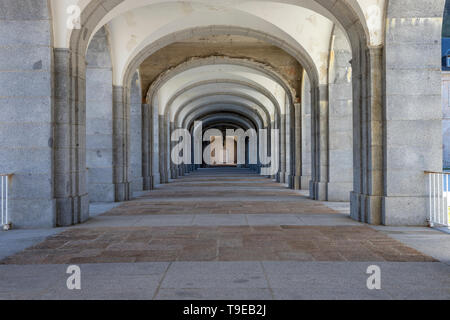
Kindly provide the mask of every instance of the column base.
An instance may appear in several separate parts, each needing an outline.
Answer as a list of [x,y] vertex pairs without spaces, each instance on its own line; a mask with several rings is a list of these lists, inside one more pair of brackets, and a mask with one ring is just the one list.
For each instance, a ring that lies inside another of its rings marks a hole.
[[169,182],[169,178],[170,172],[160,172],[160,184],[167,184]]
[[285,176],[285,183],[287,183],[289,188],[292,189],[293,189],[293,175],[292,175],[288,173],[286,173]]
[[385,224],[382,220],[382,205],[383,197],[379,196],[372,196],[351,192],[350,197],[351,201],[351,218],[357,221],[364,223],[375,225]]
[[322,201],[328,201],[328,183],[326,182],[320,182],[310,181],[310,195],[313,200]]
[[148,176],[143,178],[143,189],[146,190],[153,190],[154,187],[153,182],[153,178],[152,176]]
[[62,198],[56,199],[56,225],[59,227],[69,226],[81,223],[89,219],[89,199],[87,194],[81,196]]
[[170,176],[169,174],[170,179],[177,179],[178,177],[178,171],[176,167],[172,166],[171,165],[169,172],[170,172]]
[[300,178],[300,183],[302,191],[303,190],[309,190],[310,188],[310,186],[311,176],[303,176],[303,174]]
[[284,172],[278,172],[276,176],[276,181],[282,184],[286,183],[286,173]]
[[151,176],[152,184],[152,189],[154,189],[156,185],[162,184],[161,183],[161,178],[159,173],[155,173]]
[[115,202],[120,202],[127,201],[131,199],[131,187],[129,182],[124,182],[122,183],[116,183],[115,186]]
[[301,187],[301,176],[292,176],[292,186],[294,190],[299,190],[303,189]]

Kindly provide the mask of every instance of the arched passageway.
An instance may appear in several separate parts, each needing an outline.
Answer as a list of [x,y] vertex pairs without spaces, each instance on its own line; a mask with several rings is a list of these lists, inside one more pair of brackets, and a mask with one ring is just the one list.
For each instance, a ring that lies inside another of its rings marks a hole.
[[[359,0],[328,1],[250,2],[210,3],[206,1],[186,2],[87,0],[80,3],[70,0],[62,1],[37,1],[24,7],[22,15],[8,2],[3,11],[2,21],[17,21],[18,25],[8,24],[8,30],[26,30],[19,24],[26,19],[33,28],[29,38],[15,41],[4,35],[3,42],[17,65],[27,57],[36,63],[13,75],[20,77],[30,74],[37,86],[26,86],[18,93],[11,80],[2,95],[5,105],[24,105],[25,97],[37,99],[33,120],[11,113],[4,127],[4,147],[11,151],[2,161],[2,171],[15,174],[10,200],[13,223],[18,227],[61,226],[84,222],[89,216],[89,201],[127,201],[135,194],[195,170],[195,164],[173,166],[170,160],[171,133],[209,115],[232,112],[248,119],[254,128],[273,130],[279,133],[269,137],[268,152],[277,163],[276,170],[268,175],[292,188],[306,188],[314,200],[350,201],[352,218],[366,223],[396,225],[425,225],[427,216],[426,181],[422,171],[439,171],[441,167],[441,107],[437,103],[440,93],[433,84],[441,75],[435,69],[441,61],[428,58],[438,53],[444,4],[442,0],[425,1],[415,7],[413,15],[401,1],[381,1],[371,5]],[[23,139],[15,132],[24,126],[31,128],[34,139]],[[67,14],[67,5],[78,5],[81,13],[79,18]],[[19,56],[10,51],[25,44],[34,50]],[[20,155],[24,151],[36,160],[32,164]],[[417,84],[424,78],[429,79],[427,87]],[[427,113],[419,112],[426,98]],[[252,169],[259,170],[265,166],[259,161]],[[3,75],[12,76],[5,65]],[[410,53],[399,58],[401,49]],[[431,35],[426,39],[417,35],[425,33]],[[11,123],[19,124],[11,129]]]
[[[205,0],[3,0],[0,4],[0,177],[8,182],[8,201],[0,201],[9,210],[4,229],[43,228],[39,230],[0,233],[0,273],[7,297],[74,297],[77,293],[60,291],[60,265],[79,265],[92,276],[78,298],[109,297],[228,299],[377,298],[442,298],[448,278],[448,263],[449,239],[431,229],[428,172],[439,172],[448,161],[447,92],[441,93],[442,63],[447,61],[441,42],[445,0],[231,0],[227,1]],[[367,264],[382,264],[385,291],[367,291]],[[117,270],[118,282],[100,276],[102,270]],[[21,270],[34,278],[24,284]],[[437,183],[440,196],[442,183]]]

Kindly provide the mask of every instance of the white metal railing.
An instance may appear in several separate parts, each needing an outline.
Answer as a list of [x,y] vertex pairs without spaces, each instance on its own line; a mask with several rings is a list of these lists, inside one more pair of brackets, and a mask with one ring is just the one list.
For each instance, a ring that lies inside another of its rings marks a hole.
[[429,177],[429,223],[431,227],[438,226],[443,226],[450,227],[449,220],[450,192],[449,188],[450,184],[450,172],[425,172]]
[[8,230],[11,228],[11,224],[8,209],[9,209],[8,204],[9,181],[12,176],[12,174],[0,174],[0,197],[1,225],[4,230]]

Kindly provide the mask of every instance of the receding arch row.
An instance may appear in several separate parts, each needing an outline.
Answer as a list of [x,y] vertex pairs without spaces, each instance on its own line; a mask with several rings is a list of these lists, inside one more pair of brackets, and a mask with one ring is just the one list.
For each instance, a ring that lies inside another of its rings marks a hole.
[[[341,25],[346,30],[349,35],[349,39],[358,38],[358,34],[363,35],[365,39],[370,39],[369,35],[366,31],[366,22],[363,15],[359,15],[355,13],[355,8],[362,9],[357,5],[350,3],[350,1],[343,1],[331,2],[327,0],[320,1],[314,1],[319,5],[314,8],[309,8],[320,15],[322,15],[324,10],[316,10],[319,6],[329,13],[329,17],[336,17],[335,22]],[[86,24],[104,24],[115,16],[113,14],[105,20],[103,18],[119,4],[123,7],[126,2],[122,1],[121,2],[102,0],[104,1],[93,1],[83,10],[82,19],[82,26],[87,19]],[[99,27],[97,26],[91,30],[89,29],[81,31],[79,37],[82,35],[84,40],[89,41],[92,31],[93,32]],[[306,6],[304,1],[291,1],[291,4],[306,8],[311,6]],[[77,38],[76,32],[72,32],[69,38]],[[145,6],[146,2],[142,1],[141,6]],[[138,48],[136,53],[142,49],[143,48]],[[267,18],[260,17],[263,21]],[[284,43],[288,41],[283,38]],[[351,35],[355,34],[356,36],[352,37]],[[127,2],[129,4],[132,2]]]
[[[169,119],[172,108],[176,100],[182,99],[184,95],[192,94],[196,91],[200,91],[205,92],[206,87],[211,87],[211,94],[222,95],[221,89],[224,90],[223,85],[230,85],[228,89],[223,92],[229,91],[238,93],[242,90],[258,93],[259,96],[264,98],[273,105],[273,109],[267,111],[277,117],[284,113],[284,106],[282,107],[277,99],[270,91],[256,83],[251,83],[239,80],[223,79],[212,80],[201,81],[190,85],[176,92],[168,101],[165,112],[165,116]],[[197,99],[197,94],[192,97],[187,97],[188,101],[181,101],[180,105],[186,105],[190,102]],[[215,89],[211,86],[222,86],[218,89]],[[269,106],[265,106],[266,110]]]
[[265,125],[269,125],[271,120],[270,114],[266,107],[260,103],[260,101],[256,99],[252,96],[242,93],[230,92],[223,92],[219,93],[214,93],[203,94],[198,96],[189,101],[184,105],[178,109],[174,117],[174,122],[179,125],[180,124],[184,127],[183,125],[188,114],[184,115],[182,111],[187,109],[190,105],[194,108],[197,107],[196,103],[199,103],[201,105],[207,105],[213,103],[227,103],[235,105],[239,105],[249,109],[253,108],[253,106],[258,110],[258,114]]
[[[288,97],[290,101],[289,105],[291,105],[293,100],[293,96],[295,96],[295,90],[291,88],[285,79],[274,71],[268,66],[264,64],[244,59],[239,59],[220,56],[212,56],[205,58],[196,58],[181,64],[165,72],[158,77],[156,81],[153,82],[148,91],[147,96],[147,102],[153,101],[155,94],[165,82],[184,72],[201,66],[218,65],[233,65],[244,66],[253,69],[255,69],[267,75],[281,85],[288,94]],[[175,111],[173,118],[177,119],[182,109],[187,105],[192,103],[194,99],[192,99],[180,106],[178,110]],[[266,118],[267,116],[266,124],[270,123],[270,119],[267,115],[269,114],[266,110]],[[259,101],[252,98],[252,102],[260,106]],[[203,95],[200,97],[204,97],[218,95],[217,94]],[[169,101],[170,104],[176,99],[174,98]],[[170,108],[166,108],[167,112],[169,112]],[[251,98],[248,95],[244,98]],[[178,124],[177,120],[174,122]],[[220,80],[216,80],[217,83]],[[229,84],[231,81],[227,81]]]
[[232,105],[234,104],[227,105],[214,103],[210,104],[201,105],[192,110],[192,112],[182,120],[182,124],[179,128],[189,128],[192,122],[196,121],[203,116],[207,114],[221,112],[230,112],[242,115],[247,117],[251,119],[255,124],[255,129],[260,129],[264,128],[264,124],[263,120],[258,114],[254,112],[250,109],[243,105]]
[[[120,111],[118,112],[122,113],[126,112],[127,108],[128,109],[125,99],[121,98],[120,93],[120,87],[118,87],[116,91],[115,103],[118,107],[117,108],[119,109],[119,106],[123,104],[122,108],[124,108]],[[127,88],[130,86],[126,86],[122,88],[122,96],[126,96],[126,92],[130,89]],[[215,28],[212,28],[208,30],[213,34],[216,32]],[[223,32],[228,34],[230,33],[229,30],[224,29]],[[79,100],[79,102],[82,102],[82,100]],[[127,137],[123,137],[124,140]],[[123,199],[126,200],[126,197]],[[120,158],[118,161],[120,162]],[[120,142],[117,143],[120,144]],[[125,154],[124,157],[126,156]]]
[[[170,156],[170,145],[166,142],[170,140],[171,133],[175,128],[174,124],[169,117],[168,111],[171,108],[167,108],[166,115],[159,115],[159,128],[158,132],[159,148],[158,152],[160,159],[160,181],[166,184],[169,180],[169,177],[176,178],[177,175],[173,165],[172,166],[169,160]],[[247,87],[246,83],[241,81],[234,81],[226,80],[225,82],[232,84],[232,88],[237,85]],[[200,87],[207,85],[211,83],[215,84],[219,83],[223,85],[223,81],[212,80],[214,81],[204,81],[200,83]],[[224,93],[215,91],[218,88],[212,88],[214,89],[210,92],[211,96],[224,95]],[[186,87],[190,90],[183,89],[179,91],[185,93],[194,88],[199,87],[196,83],[196,85]],[[267,92],[265,93],[271,97],[270,92],[263,87],[259,87],[258,89]],[[168,104],[173,103],[170,101],[175,101],[176,95],[170,99]],[[191,97],[191,102],[194,102],[198,96]],[[270,100],[273,103],[278,103],[274,97]],[[204,88],[198,91],[201,96]],[[157,104],[152,106],[158,110],[159,110]],[[236,91],[239,95],[241,89]]]
[[211,56],[202,58],[196,57],[191,59],[170,69],[159,75],[157,79],[153,82],[149,88],[146,96],[147,102],[153,101],[155,93],[168,81],[180,74],[189,70],[204,66],[221,65],[241,66],[256,70],[264,74],[277,83],[282,87],[288,95],[291,103],[295,100],[296,93],[295,89],[291,87],[286,79],[269,65],[253,60],[241,58],[235,58],[227,56]]
[[[440,61],[430,61],[429,56],[439,57],[439,45],[443,0],[429,0],[414,3],[414,15],[408,6],[399,6],[399,1],[390,1],[387,7],[386,31],[380,35],[386,37],[385,48],[370,47],[359,38],[352,38],[352,62],[354,69],[354,125],[357,141],[354,149],[361,150],[355,162],[354,200],[355,218],[374,223],[372,212],[385,211],[376,218],[384,217],[387,224],[404,223],[420,223],[424,222],[425,188],[423,170],[440,170],[439,141],[437,137],[440,102],[439,73]],[[12,141],[18,141],[21,148],[31,152],[37,163],[46,162],[45,170],[36,171],[23,161],[13,164],[5,163],[6,169],[14,171],[33,182],[38,180],[46,183],[39,192],[16,179],[22,194],[14,194],[15,203],[20,209],[30,203],[39,203],[41,210],[27,210],[29,220],[48,225],[68,221],[75,224],[86,217],[85,158],[84,118],[85,55],[77,50],[77,44],[68,49],[52,49],[50,14],[44,12],[50,2],[35,0],[43,10],[29,10],[26,16],[16,14],[21,10],[7,10],[4,15],[7,20],[27,19],[26,30],[34,31],[31,48],[45,47],[51,49],[36,55],[43,61],[41,73],[29,73],[29,64],[19,72],[7,76],[13,79],[3,90],[7,95],[15,94],[8,106],[20,106],[19,97],[35,97],[35,92],[30,90],[30,86],[23,86],[18,91],[21,96],[9,89],[18,87],[25,77],[43,76],[52,81],[45,81],[40,93],[46,96],[44,117],[49,126],[44,128],[40,125],[38,134],[20,140],[5,139],[3,146],[9,147]],[[116,114],[125,115],[121,106],[128,99],[120,97],[121,87],[114,89]],[[22,40],[4,36],[5,45],[17,46]],[[393,57],[401,50],[410,53],[399,61]],[[422,136],[426,141],[419,147],[412,137]],[[32,142],[46,148],[45,152],[36,152]],[[430,104],[426,115],[420,112],[423,108],[423,103]],[[32,109],[28,109],[23,116],[31,120]],[[90,17],[83,13],[83,29]],[[18,3],[10,0],[13,9],[20,9]],[[425,87],[418,79],[430,79]],[[15,159],[21,159],[19,154],[11,150]],[[26,58],[17,56],[21,63],[26,62]],[[406,175],[409,183],[400,183]],[[87,43],[89,36],[88,31],[84,37]],[[25,221],[21,214],[19,224]],[[34,25],[27,21],[40,21]],[[101,7],[106,13],[110,8]],[[404,157],[411,153],[415,157]],[[122,145],[119,138],[115,143]],[[398,39],[409,40],[400,43]],[[404,77],[406,72],[412,77]],[[45,21],[41,21],[45,13]]]
[[[281,4],[290,4],[305,8],[324,16],[341,25],[341,27],[349,29],[353,27],[356,31],[366,34],[366,38],[370,40],[370,36],[376,35],[378,30],[371,30],[379,27],[380,21],[383,17],[382,14],[371,18],[378,19],[377,21],[371,20],[370,27],[365,20],[365,15],[368,16],[368,9],[372,9],[359,4],[357,0],[334,1],[324,0],[318,0],[314,1],[306,0],[292,0],[290,1],[275,1]],[[82,25],[95,26],[88,33],[84,34],[84,38],[90,39],[90,33],[95,32],[98,28],[98,24],[105,24],[112,19],[130,10],[152,4],[157,4],[159,1],[147,1],[101,0],[85,0],[78,4],[82,9]],[[59,47],[64,46],[66,36],[57,35],[57,40]],[[65,26],[67,21],[57,21],[56,26]],[[73,31],[71,35],[69,30],[64,30],[65,33],[69,33],[69,39],[73,39]],[[376,39],[371,41],[374,45],[378,44]],[[379,6],[382,12],[382,2]]]
[[129,82],[130,76],[133,72],[132,70],[136,70],[139,66],[146,58],[162,48],[174,43],[177,42],[190,39],[195,36],[226,35],[242,35],[264,41],[277,47],[283,50],[296,59],[307,72],[312,84],[319,84],[319,73],[312,59],[304,49],[293,46],[277,38],[257,30],[249,30],[249,29],[236,26],[209,26],[205,27],[190,28],[180,31],[174,33],[164,37],[141,50],[127,65],[126,71],[124,73],[123,82],[126,87]]
[[[213,113],[207,114],[202,117],[197,119],[202,121],[202,125],[203,131],[212,125],[210,124],[227,123],[231,123],[236,124],[243,128],[248,129],[256,129],[256,127],[252,120],[241,114],[227,112],[220,113]],[[194,123],[190,123],[189,129],[196,128],[200,128],[200,126],[195,127]],[[195,131],[194,133],[193,137],[195,135]]]
[[[302,65],[308,73],[311,80],[312,86],[314,91],[313,95],[314,97],[313,102],[314,108],[317,108],[319,101],[319,93],[320,93],[318,85],[319,73],[314,67],[310,58],[309,57],[310,63],[305,63],[308,58],[308,54],[295,46],[288,44],[286,44],[282,43],[277,47],[289,47],[288,53],[291,53]],[[359,55],[356,59],[352,60],[359,66],[355,66],[355,74],[359,75],[364,68],[365,64],[370,59],[357,59],[361,56],[363,56],[360,51],[365,52],[366,43],[364,33],[362,31],[361,36],[349,37],[352,41],[352,47]],[[84,58],[82,54],[80,54],[78,49],[74,48],[71,54],[74,59],[72,59],[78,67],[69,79],[79,82],[74,88],[83,87],[84,84],[83,77],[83,67],[81,62]],[[136,64],[130,63],[124,77],[124,81],[123,92],[129,91],[129,82],[131,78],[132,70],[134,71],[139,64],[138,58],[136,58]],[[83,92],[75,92],[75,97],[70,101],[74,101],[75,109],[79,110],[83,110]],[[210,33],[215,35],[218,31],[224,34],[230,34],[230,26],[219,26],[217,27],[208,27]],[[364,93],[368,92],[364,86],[366,83],[360,86],[360,91],[358,96],[365,97]],[[263,38],[273,40],[273,36],[266,37],[268,36],[265,34],[252,30],[252,34],[259,34]],[[357,34],[358,26],[357,28],[354,23],[357,19],[353,20],[351,19],[353,25],[348,27],[353,29],[353,34]],[[119,92],[117,95],[117,107],[120,103],[127,102],[122,98],[121,100]],[[79,43],[81,47],[83,45],[80,43],[86,39],[81,39],[82,30],[79,34]],[[242,32],[247,35],[249,34],[249,30],[242,28]],[[336,6],[344,8],[346,4],[340,3]],[[145,58],[148,54],[141,52],[142,56],[141,58]],[[186,37],[193,34],[187,31]],[[83,35],[88,37],[89,30]],[[179,38],[176,38],[172,41],[178,41]],[[73,45],[75,46],[78,44],[78,40]],[[354,99],[354,101],[360,101],[360,99]],[[119,110],[120,113],[123,113],[123,110]],[[70,83],[68,87],[73,87]],[[157,47],[153,46],[153,50]],[[126,95],[122,93],[122,97]],[[126,110],[126,106],[122,108]],[[117,91],[121,90],[119,87]],[[67,152],[62,150],[61,150],[61,152]],[[81,172],[81,170],[74,169]]]

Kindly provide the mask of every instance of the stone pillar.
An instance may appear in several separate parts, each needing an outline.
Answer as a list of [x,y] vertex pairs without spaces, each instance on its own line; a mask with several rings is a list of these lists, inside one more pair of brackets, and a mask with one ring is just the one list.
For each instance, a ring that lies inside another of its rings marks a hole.
[[450,71],[444,71],[442,75],[442,85],[443,101],[442,105],[443,109],[443,149],[444,147],[443,154],[443,169],[450,169],[450,94],[449,96],[450,90]]
[[[361,104],[354,103],[353,113],[355,137],[354,140],[354,190],[351,194],[351,216],[356,220],[371,224],[378,224],[382,223],[382,197],[384,188],[383,183],[383,134],[382,75],[383,48],[369,48],[362,57],[368,65],[367,72],[361,74],[358,69],[359,63],[357,59],[352,60],[352,66],[355,73],[353,97],[353,101],[361,101]],[[368,93],[359,89],[368,87]]]
[[128,90],[129,94],[129,102],[127,106],[130,115],[129,122],[130,123],[129,130],[129,163],[128,170],[131,192],[138,192],[143,190],[143,183],[142,160],[143,162],[142,143],[142,101],[140,81],[138,72],[135,72],[131,80],[130,90]]
[[[53,149],[55,145],[52,112],[52,23],[47,0],[36,0],[31,2],[17,1],[2,1],[0,12],[0,147],[0,173],[14,173],[9,185],[9,216],[14,228],[50,228],[55,226],[54,180],[52,176]],[[66,173],[61,178],[65,185],[64,191],[69,187],[67,170],[69,161],[68,152],[63,157],[57,160],[60,171]],[[65,105],[68,110],[67,91],[63,91],[59,87],[58,95],[65,101]],[[64,74],[59,75],[67,80],[67,65]]]
[[113,86],[113,145],[114,149],[113,160],[115,192],[115,201],[118,202],[129,200],[131,196],[130,183],[128,179],[128,150],[129,146],[128,141],[128,124],[129,118],[126,106],[126,101],[124,101],[124,88],[121,86]]
[[[271,158],[271,161],[275,161],[274,157],[271,155],[274,155],[276,150],[275,151],[275,146],[272,140],[272,129],[278,129],[279,136],[281,135],[280,132],[279,127],[280,127],[277,123],[278,118],[277,120],[276,118],[274,122],[273,120],[267,128],[267,137],[268,149],[268,153]],[[277,147],[278,149],[278,162],[279,168],[278,166],[278,171],[280,171],[280,161],[279,157],[280,153],[280,144],[279,142]],[[274,174],[274,175],[268,176],[266,177],[273,179],[277,179],[278,174]],[[277,139],[280,140],[280,137]],[[278,123],[280,122],[279,120]]]
[[286,97],[286,106],[285,111],[286,109],[285,122],[285,176],[284,180],[286,184],[288,184],[289,188],[292,188],[292,170],[291,166],[292,156],[292,140],[293,136],[291,130],[292,129],[291,122],[291,108],[294,108],[290,104],[288,97]]
[[174,122],[170,122],[170,129],[168,137],[169,139],[169,144],[170,148],[167,151],[168,161],[170,169],[170,175],[172,179],[177,179],[179,175],[179,171],[178,166],[174,164],[171,160],[171,152],[175,146],[176,144],[176,142],[172,141],[171,138],[172,133],[175,129],[175,124]]
[[[442,117],[441,94],[441,49],[442,23],[441,19],[445,2],[444,0],[431,0],[414,2],[414,10],[407,10],[412,5],[407,0],[388,2],[384,67],[385,73],[385,94],[384,131],[385,135],[383,176],[385,187],[382,204],[382,223],[389,225],[426,225],[428,204],[427,177],[423,171],[442,171]],[[374,65],[372,70],[384,70]],[[379,181],[375,179],[370,185],[376,185]],[[373,49],[371,55],[375,55],[377,51]],[[374,168],[379,169],[378,162]]]
[[70,99],[70,85],[71,81],[70,72],[70,54],[69,50],[63,49],[54,49],[54,79],[55,83],[54,92],[54,130],[55,134],[53,143],[55,164],[54,171],[54,194],[56,201],[56,226],[68,226],[74,224],[74,203],[73,199],[74,185],[71,180],[73,176],[72,172],[75,165],[75,156],[76,150],[73,145],[74,135],[72,122],[73,118],[72,107]]
[[311,97],[311,91],[310,82],[306,72],[304,72],[303,75],[302,93],[301,118],[301,162],[301,175],[300,182],[302,190],[308,190],[309,188],[310,180],[312,179],[311,174],[311,161],[312,157],[311,150]]
[[312,89],[312,152],[312,180],[310,186],[310,194],[313,199],[323,201],[328,200],[328,173],[329,175],[328,159],[328,89],[327,85],[320,85],[320,87]]
[[152,179],[153,187],[161,183],[160,171],[159,152],[160,147],[159,138],[159,114],[158,107],[154,105],[150,105],[150,114],[151,118],[150,120],[151,126],[150,130],[151,140],[150,150],[151,158],[151,163]]
[[351,49],[345,36],[343,31],[339,28],[335,27],[333,37],[329,66],[329,168],[328,201],[349,201],[350,197],[350,193],[353,189],[353,128],[352,113],[353,109],[352,92],[352,71],[350,63],[352,56]]
[[142,104],[142,164],[143,186],[144,190],[153,190],[152,167],[152,162],[151,151],[152,147],[151,142],[151,107],[147,104]]
[[159,159],[160,179],[160,183],[164,184],[169,182],[169,171],[167,165],[167,133],[166,135],[167,129],[167,122],[164,115],[159,115]]
[[[54,157],[55,161],[54,172],[56,207],[56,226],[66,226],[79,223],[88,219],[89,213],[89,202],[87,192],[86,144],[86,104],[85,81],[86,67],[84,57],[73,54],[64,49],[54,49],[54,70],[55,74],[54,129],[55,133],[54,144]],[[70,88],[78,87],[77,95],[71,95]]]
[[294,103],[295,113],[295,140],[294,138],[295,153],[294,174],[292,179],[293,181],[293,188],[297,190],[301,189],[302,164],[302,109],[300,103]]
[[285,179],[286,177],[286,115],[281,113],[280,118],[280,148],[279,152],[280,156],[280,167],[279,172],[277,176],[277,181],[281,183],[286,183]]
[[113,153],[112,102],[112,68],[109,50],[106,28],[101,28],[94,36],[89,45],[87,53],[86,88],[86,152],[89,182],[88,186],[90,202],[115,202],[115,186],[113,182]]

